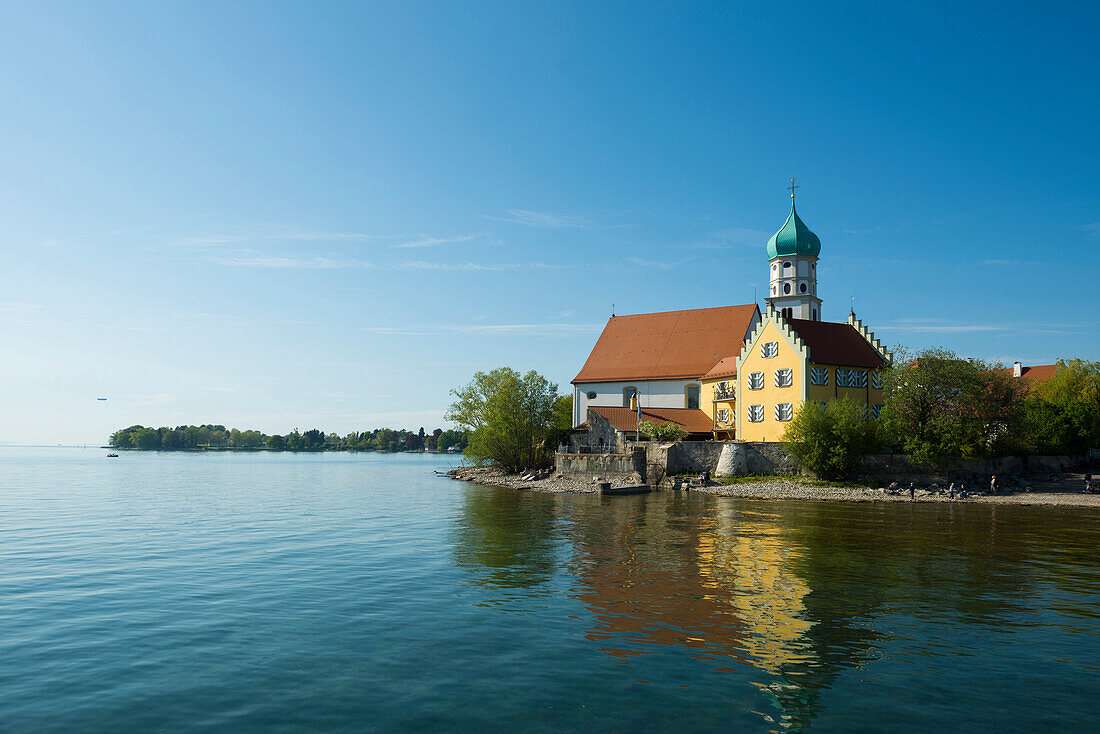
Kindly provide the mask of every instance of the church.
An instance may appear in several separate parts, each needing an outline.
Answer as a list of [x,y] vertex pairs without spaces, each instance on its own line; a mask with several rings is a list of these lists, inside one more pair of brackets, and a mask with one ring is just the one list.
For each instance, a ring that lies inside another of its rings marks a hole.
[[783,225],[767,242],[769,290],[764,311],[750,304],[611,317],[573,383],[574,423],[579,439],[594,448],[621,448],[625,441],[637,438],[638,421],[680,425],[692,439],[780,442],[789,423],[808,399],[827,404],[848,397],[867,406],[870,417],[877,418],[884,401],[882,373],[893,357],[852,312],[844,322],[825,322],[816,280],[821,241],[798,216],[792,192],[790,213]]

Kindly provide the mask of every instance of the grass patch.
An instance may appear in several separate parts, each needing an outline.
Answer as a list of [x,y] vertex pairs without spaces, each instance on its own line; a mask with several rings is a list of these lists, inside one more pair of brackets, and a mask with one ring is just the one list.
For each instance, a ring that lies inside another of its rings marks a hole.
[[832,481],[819,479],[798,474],[778,474],[776,475],[748,475],[732,477],[714,478],[716,482],[727,485],[752,484],[773,481],[788,481],[808,486],[856,489],[874,487],[871,483],[862,480]]

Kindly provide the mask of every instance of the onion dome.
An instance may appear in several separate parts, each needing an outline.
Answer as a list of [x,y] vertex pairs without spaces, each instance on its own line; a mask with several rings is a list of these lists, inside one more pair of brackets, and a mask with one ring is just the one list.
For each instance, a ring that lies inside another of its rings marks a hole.
[[767,244],[767,250],[769,258],[789,256],[807,256],[818,257],[820,250],[820,240],[802,221],[798,216],[792,198],[792,209],[785,223],[776,233],[772,235]]

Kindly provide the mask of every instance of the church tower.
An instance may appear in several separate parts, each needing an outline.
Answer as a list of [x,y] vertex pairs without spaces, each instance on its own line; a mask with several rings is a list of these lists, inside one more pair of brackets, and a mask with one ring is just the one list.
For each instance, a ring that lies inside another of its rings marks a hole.
[[794,203],[794,179],[792,179],[792,208],[786,222],[768,241],[767,248],[770,264],[770,276],[769,295],[765,301],[785,317],[821,321],[821,300],[817,295],[817,279],[816,266],[820,249],[820,240],[802,221],[797,214]]

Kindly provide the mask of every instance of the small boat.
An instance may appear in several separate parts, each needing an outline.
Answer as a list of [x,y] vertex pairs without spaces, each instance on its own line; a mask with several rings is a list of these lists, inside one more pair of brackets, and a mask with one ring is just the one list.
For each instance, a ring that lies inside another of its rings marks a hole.
[[120,454],[114,453],[107,453],[106,456],[108,458],[118,458]]
[[604,483],[600,485],[600,493],[603,495],[625,495],[650,493],[653,489],[648,485],[638,485],[617,487],[613,487],[608,483]]

